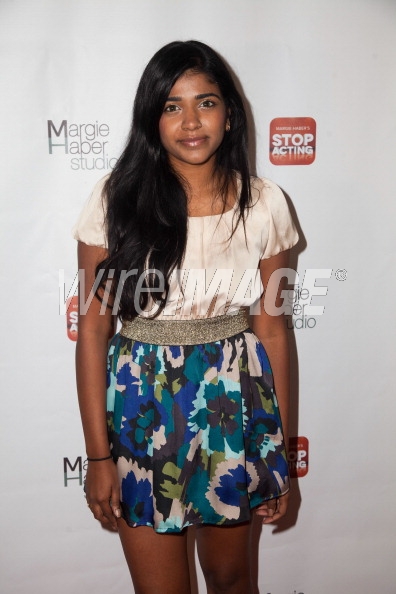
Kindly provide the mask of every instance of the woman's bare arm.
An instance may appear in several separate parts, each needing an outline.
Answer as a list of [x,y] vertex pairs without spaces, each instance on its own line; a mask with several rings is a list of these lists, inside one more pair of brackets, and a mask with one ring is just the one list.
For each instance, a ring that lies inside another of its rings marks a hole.
[[[264,346],[269,358],[273,373],[276,396],[278,401],[282,422],[285,445],[287,448],[288,442],[289,387],[289,347],[285,315],[274,316],[265,310],[263,297],[259,315],[252,316],[252,328]],[[268,284],[269,279],[274,271],[288,266],[289,260],[289,251],[284,251],[277,255],[261,261],[260,266],[261,279],[266,290],[266,303],[272,303],[278,307],[282,304],[281,292],[284,287],[284,282],[277,287],[272,283]],[[258,514],[265,516],[264,523],[276,521],[287,511],[288,493],[276,500],[269,501],[258,508]]]
[[[106,409],[106,365],[108,341],[113,323],[113,317],[109,308],[101,315],[102,303],[94,296],[86,312],[80,307],[76,353],[76,372],[78,396],[87,454],[88,458],[101,458],[109,456],[109,446],[107,434]],[[104,461],[88,463],[86,482],[86,497],[94,516],[107,528],[118,529],[115,516],[119,517],[119,488],[114,462],[110,459]],[[78,242],[78,265],[80,274],[84,276],[84,286],[83,302],[87,302],[91,295],[91,290],[95,280],[95,268],[106,256],[106,250]],[[80,292],[83,289],[80,283]]]

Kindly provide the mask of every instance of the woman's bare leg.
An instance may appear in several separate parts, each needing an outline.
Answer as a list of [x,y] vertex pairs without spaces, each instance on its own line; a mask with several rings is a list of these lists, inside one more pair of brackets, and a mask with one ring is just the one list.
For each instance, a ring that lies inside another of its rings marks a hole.
[[150,527],[141,526],[134,528],[129,527],[124,520],[119,520],[119,532],[124,552],[132,578],[135,594],[190,594],[190,583],[187,550],[187,531],[180,534],[158,534]]
[[250,563],[250,523],[244,523],[228,527],[206,526],[199,526],[196,533],[198,554],[201,566],[206,582],[208,594],[252,594]]

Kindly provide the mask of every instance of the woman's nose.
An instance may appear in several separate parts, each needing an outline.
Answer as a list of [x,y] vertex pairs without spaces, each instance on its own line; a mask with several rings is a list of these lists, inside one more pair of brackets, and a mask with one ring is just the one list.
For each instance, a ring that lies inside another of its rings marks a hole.
[[199,113],[194,109],[185,109],[184,111],[182,124],[182,128],[186,130],[193,130],[198,129],[203,126],[199,117]]

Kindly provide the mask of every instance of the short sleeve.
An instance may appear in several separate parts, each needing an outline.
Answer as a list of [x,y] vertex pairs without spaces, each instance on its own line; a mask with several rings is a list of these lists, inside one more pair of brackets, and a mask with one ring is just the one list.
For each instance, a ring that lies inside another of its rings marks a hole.
[[263,234],[262,254],[261,259],[266,259],[292,247],[298,242],[299,236],[293,221],[284,195],[281,189],[275,184],[269,180],[263,178],[260,190],[261,195],[260,198],[264,202],[267,213],[267,228]]
[[73,237],[77,240],[91,246],[103,247],[107,247],[107,240],[105,226],[105,207],[103,195],[104,186],[109,176],[105,176],[97,182],[89,198],[85,204],[75,225],[72,230]]

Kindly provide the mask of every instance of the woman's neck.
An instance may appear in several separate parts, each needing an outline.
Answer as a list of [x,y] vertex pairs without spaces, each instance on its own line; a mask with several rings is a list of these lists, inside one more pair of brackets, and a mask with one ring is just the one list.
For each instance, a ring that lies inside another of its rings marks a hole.
[[222,195],[222,181],[217,173],[215,173],[213,165],[209,163],[198,166],[194,165],[190,166],[187,165],[180,170],[178,172],[186,182],[185,189],[187,196],[188,215],[194,217],[219,214],[232,207],[235,202],[235,196],[232,190],[228,189],[226,197]]

